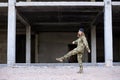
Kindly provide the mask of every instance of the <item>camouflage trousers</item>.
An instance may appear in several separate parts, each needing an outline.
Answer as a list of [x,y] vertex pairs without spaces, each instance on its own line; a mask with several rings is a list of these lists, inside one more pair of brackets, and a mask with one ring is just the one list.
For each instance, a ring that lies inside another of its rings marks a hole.
[[76,55],[77,53],[77,59],[80,67],[80,71],[84,71],[83,70],[82,60],[83,52],[81,52],[75,49],[72,50],[66,54],[62,57],[60,58],[65,59],[66,59],[73,55]]

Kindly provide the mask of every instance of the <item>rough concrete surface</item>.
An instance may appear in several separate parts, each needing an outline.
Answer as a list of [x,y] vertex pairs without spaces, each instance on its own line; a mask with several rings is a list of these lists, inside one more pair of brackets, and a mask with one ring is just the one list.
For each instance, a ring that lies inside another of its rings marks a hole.
[[80,69],[79,68],[78,66],[19,66],[15,67],[0,67],[0,80],[120,80],[120,66],[109,67],[101,66],[85,66],[84,69],[84,73],[80,74],[79,74],[76,72]]

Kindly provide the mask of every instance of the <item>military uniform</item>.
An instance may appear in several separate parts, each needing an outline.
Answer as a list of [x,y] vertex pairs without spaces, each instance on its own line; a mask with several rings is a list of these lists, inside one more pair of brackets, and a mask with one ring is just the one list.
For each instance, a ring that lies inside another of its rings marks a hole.
[[58,58],[55,59],[61,62],[65,59],[69,58],[70,56],[78,54],[77,55],[77,59],[80,67],[80,71],[78,72],[82,73],[83,71],[82,58],[83,52],[84,54],[84,49],[86,48],[89,53],[90,50],[88,44],[88,43],[84,34],[80,35],[82,36],[78,36],[80,37],[76,40],[72,42],[75,44],[77,44],[77,47],[72,50],[62,57]]

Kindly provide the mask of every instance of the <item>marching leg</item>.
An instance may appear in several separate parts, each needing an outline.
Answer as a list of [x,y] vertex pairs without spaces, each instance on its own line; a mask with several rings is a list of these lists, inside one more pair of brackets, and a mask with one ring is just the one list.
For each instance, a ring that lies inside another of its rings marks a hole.
[[74,49],[75,50],[73,50],[69,52],[65,55],[63,57],[57,58],[56,59],[57,61],[61,62],[65,61],[63,60],[66,59],[73,55],[78,54],[76,53],[80,53],[78,51]]
[[78,72],[79,73],[83,73],[83,69],[82,60],[82,54],[77,54],[77,57],[80,69]]

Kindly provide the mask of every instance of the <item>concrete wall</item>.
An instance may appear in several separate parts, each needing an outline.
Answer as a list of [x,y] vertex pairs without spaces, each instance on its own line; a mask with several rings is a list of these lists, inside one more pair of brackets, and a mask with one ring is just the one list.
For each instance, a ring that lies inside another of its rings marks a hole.
[[[58,62],[54,59],[57,57],[58,57],[62,56],[68,52],[69,48],[68,49],[68,44],[72,44],[70,43],[77,38],[76,36],[76,32],[40,32],[39,35],[39,42],[38,46],[39,46],[38,62],[41,63],[41,62],[44,63],[53,63]],[[0,29],[0,64],[5,63],[7,63],[7,31],[3,30]],[[104,39],[102,37],[98,37],[97,40],[97,61],[101,62],[102,60],[104,63]],[[115,38],[114,36],[114,42],[113,49],[114,47],[113,57],[115,62],[120,62],[120,37],[116,36]],[[33,45],[32,47],[34,47]],[[85,60],[85,57],[84,58]]]
[[0,63],[7,63],[7,31],[1,31],[0,29]]
[[62,56],[68,52],[68,44],[71,44],[72,41],[76,39],[77,39],[76,34],[77,33],[72,32],[74,33],[65,32],[59,33],[61,32],[45,32],[47,33],[42,32],[44,33],[39,33],[39,62],[44,62],[42,63],[51,62],[56,62],[55,58],[58,57]]

